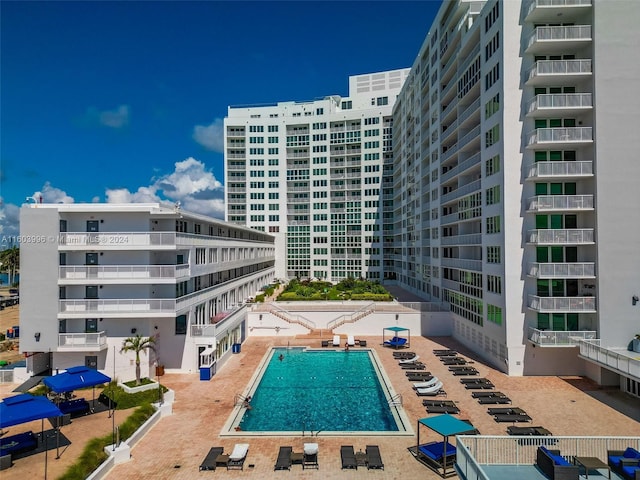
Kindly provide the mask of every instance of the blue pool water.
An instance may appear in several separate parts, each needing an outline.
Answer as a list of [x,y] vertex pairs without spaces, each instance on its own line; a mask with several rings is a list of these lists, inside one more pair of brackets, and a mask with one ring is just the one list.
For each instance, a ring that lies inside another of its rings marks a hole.
[[265,371],[251,399],[251,408],[246,411],[239,425],[242,431],[268,432],[335,431],[399,431],[398,427],[389,407],[370,358],[368,351],[318,351],[294,348],[290,349],[274,349]]

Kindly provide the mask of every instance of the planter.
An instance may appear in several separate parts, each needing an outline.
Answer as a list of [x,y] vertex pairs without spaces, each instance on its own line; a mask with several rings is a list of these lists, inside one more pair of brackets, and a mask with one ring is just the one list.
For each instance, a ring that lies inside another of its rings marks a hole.
[[640,353],[640,339],[636,338],[632,340],[632,351],[639,353]]
[[157,382],[151,380],[151,383],[134,387],[130,387],[124,384],[119,382],[118,384],[126,393],[131,394],[154,389],[157,390],[159,387]]

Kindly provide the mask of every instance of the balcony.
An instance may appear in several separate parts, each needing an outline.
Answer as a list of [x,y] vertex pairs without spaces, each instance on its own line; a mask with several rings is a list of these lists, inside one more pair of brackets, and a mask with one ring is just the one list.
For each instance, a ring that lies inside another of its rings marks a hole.
[[112,318],[119,318],[166,317],[173,317],[176,313],[176,299],[146,299],[91,299],[59,300],[59,309],[58,318],[95,318],[99,317]]
[[594,229],[539,229],[535,230],[531,230],[527,232],[527,243],[538,245],[585,245],[594,244]]
[[565,211],[575,211],[594,210],[593,195],[542,195],[532,197],[528,199],[527,212],[542,212]]
[[592,127],[555,127],[553,128],[539,128],[529,133],[527,143],[527,148],[533,149],[540,148],[569,148],[581,144],[593,143]]
[[587,340],[580,343],[579,357],[589,360],[608,369],[613,370],[620,374],[629,376],[633,378],[637,381],[640,381],[640,360],[636,352],[627,351],[626,347],[605,348],[601,346],[601,341],[597,339],[592,340]]
[[88,249],[113,250],[145,250],[151,247],[155,249],[175,249],[176,245],[176,232],[103,232],[97,233],[75,232],[68,233],[60,233],[59,238],[59,250],[84,250]]
[[176,279],[189,277],[189,265],[108,265],[82,266],[59,266],[59,284],[64,285],[79,284],[102,283],[106,284],[113,283],[175,283]]
[[595,263],[534,263],[529,264],[527,275],[539,279],[561,279],[576,278],[580,279],[587,278],[595,278]]
[[533,118],[544,117],[551,114],[560,117],[577,114],[583,111],[593,109],[592,93],[573,93],[571,94],[541,94],[536,96],[527,106],[527,116]]
[[[461,480],[487,480],[510,479],[543,480],[548,479],[536,465],[536,455],[538,446],[543,444],[560,451],[565,458],[582,457],[595,457],[607,460],[607,450],[624,450],[630,446],[640,450],[640,439],[636,436],[620,437],[606,436],[547,436],[543,437],[503,435],[499,436],[477,435],[456,436],[456,453],[455,468]],[[616,473],[612,473],[611,479],[621,479]],[[591,470],[589,478],[599,478],[601,475],[595,476]],[[575,478],[586,478],[585,476],[576,474]]]
[[477,234],[472,234],[449,236],[441,237],[441,245],[482,245],[482,234],[476,233]]
[[443,267],[458,268],[458,269],[475,271],[479,272],[482,271],[482,260],[463,259],[457,258],[441,258],[441,264]]
[[58,334],[58,346],[57,351],[81,352],[100,351],[108,348],[107,339],[107,334],[104,330],[100,332],[90,333],[62,333]]
[[593,161],[543,161],[530,165],[527,176],[528,179],[538,179],[553,178],[558,179],[582,177],[589,177],[593,176]]
[[549,55],[551,54],[572,52],[582,47],[591,42],[592,38],[591,31],[591,25],[572,25],[570,26],[542,26],[535,28],[534,32],[529,39],[527,47],[525,51],[530,54],[544,53]]
[[534,86],[551,84],[560,86],[563,85],[572,85],[592,75],[592,63],[591,59],[573,59],[571,60],[543,60],[537,61],[531,69],[527,72],[525,80],[526,84]]
[[596,297],[542,297],[534,295],[529,295],[528,300],[528,308],[537,312],[544,313],[596,313]]
[[553,23],[560,16],[564,19],[578,17],[589,11],[592,6],[592,0],[531,0],[526,8],[525,21],[536,23]]
[[593,331],[561,331],[543,330],[531,327],[529,328],[528,337],[529,341],[541,347],[574,347],[579,345],[582,340],[591,340],[597,338],[597,332]]

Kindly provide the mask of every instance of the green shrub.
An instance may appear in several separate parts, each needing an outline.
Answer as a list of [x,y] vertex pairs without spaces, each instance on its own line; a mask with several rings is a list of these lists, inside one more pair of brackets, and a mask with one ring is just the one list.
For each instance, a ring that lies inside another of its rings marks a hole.
[[[106,396],[114,401],[117,405],[116,409],[121,410],[132,408],[140,405],[153,403],[158,401],[159,394],[158,389],[152,389],[141,392],[130,394],[126,392],[113,381],[101,392]],[[163,395],[168,389],[161,385],[160,388],[162,389]]]
[[263,294],[258,294],[260,295],[256,295],[255,300],[256,303],[259,303],[264,302],[265,298],[265,295]]

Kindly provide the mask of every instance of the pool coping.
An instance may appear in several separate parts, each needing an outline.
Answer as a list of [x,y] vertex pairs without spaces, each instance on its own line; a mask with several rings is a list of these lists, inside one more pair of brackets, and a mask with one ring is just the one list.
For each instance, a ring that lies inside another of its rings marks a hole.
[[[342,437],[349,436],[354,437],[363,436],[406,437],[415,435],[412,424],[402,405],[402,400],[399,405],[391,400],[399,396],[396,392],[389,378],[384,369],[376,351],[369,348],[357,349],[368,352],[386,400],[390,405],[390,410],[398,428],[397,431],[324,431],[314,433],[313,431],[245,431],[240,429],[239,425],[246,409],[242,401],[236,402],[222,429],[219,433],[220,437],[302,437],[308,436],[313,437]],[[265,353],[253,373],[247,385],[240,395],[242,399],[253,395],[263,374],[264,369],[276,350],[282,350],[283,348],[300,349],[308,351],[338,351],[342,348],[319,348],[307,346],[284,347],[280,346],[272,346]]]

